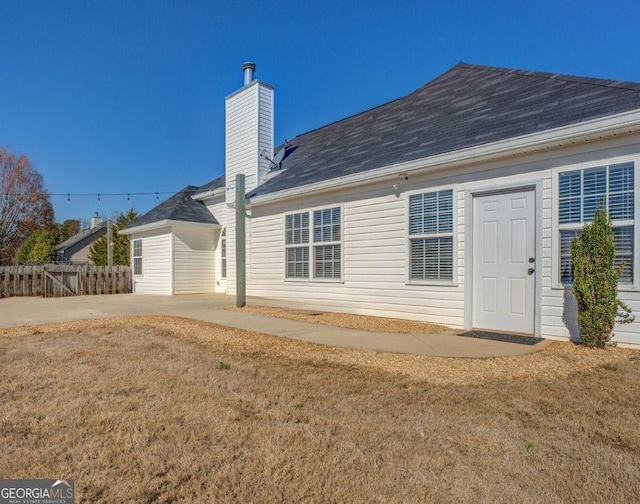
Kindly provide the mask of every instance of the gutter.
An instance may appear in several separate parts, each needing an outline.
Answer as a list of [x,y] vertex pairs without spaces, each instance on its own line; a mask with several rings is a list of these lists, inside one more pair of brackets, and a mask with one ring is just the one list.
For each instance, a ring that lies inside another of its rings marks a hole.
[[118,234],[125,235],[129,235],[159,229],[165,227],[177,226],[221,228],[220,224],[185,221],[177,220],[166,219],[154,222],[138,226],[125,228],[125,229],[118,231]]
[[392,178],[413,173],[425,174],[440,171],[462,163],[466,164],[517,156],[533,152],[561,147],[569,144],[573,145],[615,136],[628,134],[640,131],[640,109],[589,121],[477,146],[467,148],[383,167],[289,189],[252,197],[250,202],[255,205],[293,198],[304,194],[328,191],[347,185],[359,185]]
[[214,197],[225,193],[227,187],[223,186],[212,190],[206,191],[192,195],[191,197],[193,200],[200,201]]

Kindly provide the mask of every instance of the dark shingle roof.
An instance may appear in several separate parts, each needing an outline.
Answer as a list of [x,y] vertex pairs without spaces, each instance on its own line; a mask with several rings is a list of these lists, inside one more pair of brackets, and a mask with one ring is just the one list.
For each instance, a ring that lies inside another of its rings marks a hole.
[[223,175],[203,185],[198,187],[196,193],[200,193],[220,188],[225,186],[225,175]]
[[107,222],[103,221],[95,227],[81,231],[73,236],[62,242],[55,247],[55,251],[64,250],[69,248],[78,243],[84,239],[92,235],[99,233],[107,227]]
[[218,224],[218,222],[202,202],[193,200],[191,196],[200,192],[203,186],[199,187],[189,185],[177,193],[158,205],[135,221],[127,228],[132,228],[165,220],[169,220],[190,222],[212,224]]
[[640,108],[640,84],[539,72],[521,71],[460,63],[443,74],[407,96],[299,136],[287,143],[287,153],[281,164],[283,172],[257,188],[250,196],[266,194],[399,163],[568,125]]

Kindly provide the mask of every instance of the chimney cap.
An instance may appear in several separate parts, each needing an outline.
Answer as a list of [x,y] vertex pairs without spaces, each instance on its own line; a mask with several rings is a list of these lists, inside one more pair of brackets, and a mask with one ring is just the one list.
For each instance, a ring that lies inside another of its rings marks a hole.
[[244,71],[248,69],[255,70],[256,68],[256,67],[255,63],[251,62],[245,62],[242,67],[243,72]]

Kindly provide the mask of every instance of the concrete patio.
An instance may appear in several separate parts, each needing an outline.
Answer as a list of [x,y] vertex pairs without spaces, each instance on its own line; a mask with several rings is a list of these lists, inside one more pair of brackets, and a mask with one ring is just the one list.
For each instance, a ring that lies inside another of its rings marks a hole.
[[[164,315],[185,317],[242,329],[321,344],[364,350],[405,353],[438,357],[479,358],[526,355],[541,350],[549,343],[544,342],[533,345],[525,345],[457,336],[457,331],[434,334],[403,334],[372,332],[295,321],[223,309],[234,306],[235,297],[220,294],[202,295],[156,296],[130,294],[122,295],[84,296],[57,298],[19,297],[0,299],[0,328],[80,320],[142,315]],[[247,301],[249,305],[278,306],[273,301],[250,297]]]

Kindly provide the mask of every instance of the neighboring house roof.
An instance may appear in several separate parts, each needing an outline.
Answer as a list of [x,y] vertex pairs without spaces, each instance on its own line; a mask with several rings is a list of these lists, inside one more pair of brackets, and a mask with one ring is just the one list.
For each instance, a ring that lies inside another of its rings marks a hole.
[[640,108],[640,84],[556,74],[515,70],[459,63],[443,74],[407,96],[296,137],[285,144],[287,152],[281,164],[282,172],[253,191],[248,196],[262,195],[399,163],[423,158],[582,122]]
[[104,221],[93,228],[82,231],[62,242],[55,247],[55,252],[60,252],[66,250],[70,248],[89,237],[95,235],[95,239],[99,238],[103,234],[105,234],[101,232],[106,229],[107,225],[107,221]]
[[202,187],[193,186],[189,185],[154,208],[129,225],[126,229],[129,229],[153,223],[167,220],[211,224],[218,224],[218,222],[202,202],[193,200],[191,196],[202,191]]

